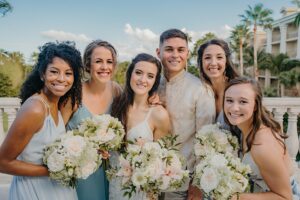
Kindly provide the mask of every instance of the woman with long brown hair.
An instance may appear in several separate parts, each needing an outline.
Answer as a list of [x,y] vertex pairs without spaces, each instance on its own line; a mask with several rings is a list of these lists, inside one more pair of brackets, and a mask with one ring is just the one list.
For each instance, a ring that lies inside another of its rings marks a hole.
[[293,167],[293,163],[288,153],[284,142],[285,136],[283,135],[281,127],[279,123],[275,121],[272,115],[262,104],[262,92],[257,82],[252,79],[242,77],[231,80],[225,89],[224,98],[224,103],[223,107],[225,115],[225,120],[232,126],[236,126],[242,131],[242,140],[241,144],[243,155],[242,161],[245,163],[250,165],[252,172],[250,177],[253,183],[252,186],[253,193],[247,193],[237,194],[232,197],[232,200],[261,199],[293,199],[293,194],[297,200],[300,196],[300,191],[298,185],[294,176],[295,172]]

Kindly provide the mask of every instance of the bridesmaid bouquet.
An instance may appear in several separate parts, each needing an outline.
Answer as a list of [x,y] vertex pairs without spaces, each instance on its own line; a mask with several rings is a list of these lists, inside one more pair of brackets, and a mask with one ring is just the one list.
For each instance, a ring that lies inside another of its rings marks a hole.
[[44,150],[44,155],[43,160],[44,164],[48,167],[50,174],[50,178],[56,180],[65,186],[75,187],[78,178],[86,179],[90,175],[98,169],[102,162],[102,158],[101,154],[98,154],[97,146],[80,135],[76,135],[73,131],[68,131],[67,133],[62,135],[51,144],[47,146]]
[[118,119],[111,116],[107,114],[102,114],[104,115],[96,115],[86,119],[82,122],[78,128],[78,134],[86,138],[87,138],[98,146],[98,150],[109,151],[116,150],[120,148],[125,134],[124,128],[120,121]]
[[179,144],[175,144],[176,136],[167,136],[155,142],[147,142],[137,141],[137,144],[128,144],[126,152],[120,155],[119,160],[120,164],[120,168],[113,172],[116,173],[107,172],[121,178],[122,186],[122,190],[124,190],[124,196],[131,197],[134,192],[141,191],[147,194],[148,198],[155,200],[160,192],[166,190],[175,190],[180,187],[186,180],[189,174],[189,170],[183,170],[184,160],[178,153],[176,146]]
[[232,136],[230,132],[220,129],[218,123],[213,125],[207,125],[202,127],[196,134],[196,142],[194,148],[196,157],[199,159],[199,164],[195,168],[193,183],[195,185],[204,191],[204,196],[213,198],[214,199],[227,199],[236,192],[244,192],[248,185],[248,175],[251,171],[250,166],[243,164],[237,156],[238,145],[238,141],[236,137]]

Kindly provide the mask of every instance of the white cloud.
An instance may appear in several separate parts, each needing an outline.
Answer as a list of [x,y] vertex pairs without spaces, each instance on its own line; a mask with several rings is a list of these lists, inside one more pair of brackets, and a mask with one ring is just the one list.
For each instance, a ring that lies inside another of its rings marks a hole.
[[[126,23],[124,29],[125,37],[121,43],[116,43],[115,45],[118,51],[120,62],[125,60],[129,61],[135,56],[139,53],[148,53],[154,56],[157,56],[155,51],[158,46],[159,40],[159,34],[157,34],[151,30],[147,28],[143,29],[138,27],[134,27],[128,23]],[[226,25],[222,26],[215,30],[189,30],[183,27],[181,30],[186,33],[192,38],[192,42],[189,44],[189,48],[192,50],[195,42],[209,32],[214,33],[218,37],[224,39],[228,38],[232,29],[229,25],[225,24]]]
[[49,31],[45,31],[41,32],[42,36],[43,36],[47,38],[56,40],[61,41],[69,40],[71,41],[87,43],[92,41],[93,40],[89,38],[84,34],[78,34],[70,33],[62,31],[54,30],[47,30]]
[[157,48],[159,40],[159,35],[154,33],[154,32],[149,29],[144,29],[137,27],[133,27],[129,24],[127,23],[124,28],[124,32],[126,36],[126,39],[124,39],[124,43],[115,44],[119,54],[119,61],[130,60],[139,53],[148,53],[154,56],[155,56],[155,49]]

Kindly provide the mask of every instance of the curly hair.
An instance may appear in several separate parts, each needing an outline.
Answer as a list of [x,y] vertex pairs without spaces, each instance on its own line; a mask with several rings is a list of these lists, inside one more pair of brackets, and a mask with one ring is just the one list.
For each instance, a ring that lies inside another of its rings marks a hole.
[[125,87],[123,92],[119,97],[115,99],[112,105],[112,116],[116,117],[122,122],[126,130],[127,117],[127,113],[130,105],[133,105],[134,96],[134,92],[131,87],[130,84],[131,76],[136,64],[139,62],[143,61],[148,62],[154,64],[157,68],[157,75],[156,75],[154,84],[151,89],[148,93],[148,99],[153,96],[153,95],[157,90],[159,86],[161,75],[162,66],[159,60],[151,55],[145,53],[141,53],[136,56],[128,67],[126,74],[126,80]]
[[[285,143],[276,136],[277,135],[281,137],[281,138],[286,140],[287,136],[283,134],[282,129],[280,125],[274,118],[271,112],[266,109],[262,104],[262,99],[263,97],[261,88],[258,83],[258,82],[253,79],[244,77],[240,77],[230,80],[224,91],[224,96],[225,96],[226,91],[231,87],[235,85],[246,84],[250,84],[252,88],[252,89],[255,93],[255,108],[256,108],[253,112],[253,120],[251,129],[246,139],[247,149],[248,153],[251,149],[252,145],[254,145],[254,140],[257,133],[261,126],[262,125],[266,126],[266,127],[270,128],[273,135],[283,146],[285,151],[286,149]],[[224,118],[226,123],[230,125],[231,129],[233,127],[224,113]],[[225,98],[224,98],[223,105],[223,110],[224,108],[224,104]]]
[[33,70],[29,75],[23,84],[21,88],[20,94],[19,96],[21,100],[21,105],[31,96],[36,93],[40,93],[44,86],[44,82],[40,79],[45,73],[48,66],[52,62],[55,57],[59,57],[69,64],[73,71],[74,77],[74,82],[70,90],[64,95],[59,99],[59,106],[60,106],[67,102],[67,98],[71,98],[71,102],[72,108],[77,104],[78,106],[81,105],[82,95],[81,79],[83,70],[83,66],[80,53],[75,47],[75,43],[66,41],[67,42],[57,42],[55,43],[51,42],[47,43],[40,47],[40,51],[37,62]]
[[204,52],[207,47],[211,45],[217,45],[221,47],[224,50],[226,58],[225,75],[228,79],[228,81],[235,78],[239,76],[235,69],[234,70],[233,64],[231,60],[231,53],[230,49],[228,45],[224,40],[218,39],[213,39],[211,40],[210,40],[200,46],[197,52],[197,66],[199,67],[200,73],[200,78],[205,81],[208,85],[212,86],[212,83],[207,75],[208,74],[205,74],[202,61]]

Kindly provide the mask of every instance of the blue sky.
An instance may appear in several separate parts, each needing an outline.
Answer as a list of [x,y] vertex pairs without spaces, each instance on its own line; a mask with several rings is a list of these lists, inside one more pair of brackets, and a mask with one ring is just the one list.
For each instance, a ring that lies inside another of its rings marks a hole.
[[239,14],[243,14],[248,5],[254,6],[257,3],[262,2],[265,7],[273,10],[273,18],[277,19],[281,17],[280,10],[283,7],[293,7],[291,0],[206,0],[112,0],[32,0],[8,0],[14,8],[13,12],[9,13],[4,17],[0,17],[0,48],[10,51],[19,51],[24,54],[27,60],[34,51],[37,51],[37,47],[49,41],[62,40],[75,40],[77,46],[82,52],[87,44],[92,40],[97,39],[101,39],[109,41],[117,48],[119,56],[119,60],[129,60],[138,53],[142,52],[146,52],[154,55],[160,33],[169,28],[178,28],[187,32],[196,40],[208,32],[213,32],[222,38],[226,38],[230,34],[230,29],[240,22]]

